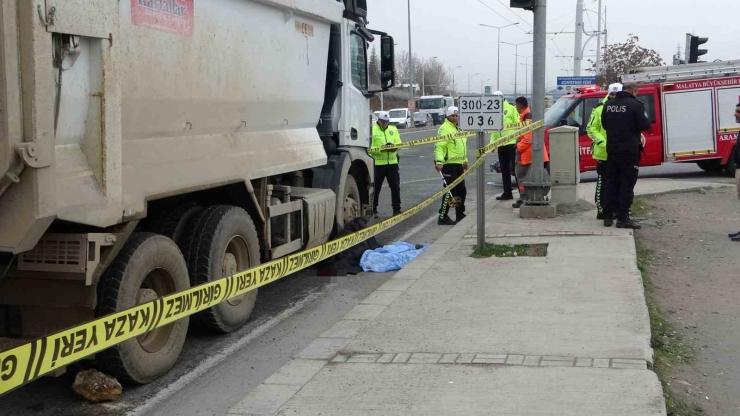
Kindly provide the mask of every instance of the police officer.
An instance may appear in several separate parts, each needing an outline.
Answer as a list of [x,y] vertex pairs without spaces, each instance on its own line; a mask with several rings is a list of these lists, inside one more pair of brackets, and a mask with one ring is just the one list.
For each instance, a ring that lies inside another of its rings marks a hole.
[[[374,218],[380,218],[377,210],[380,192],[383,186],[383,182],[387,179],[391,192],[392,207],[394,216],[401,213],[400,184],[400,178],[398,160],[397,149],[391,149],[393,150],[369,152],[371,157],[375,160],[375,177],[373,209]],[[399,132],[395,126],[389,125],[390,116],[388,112],[383,111],[378,114],[378,119],[377,123],[373,125],[371,147],[375,148],[390,145],[402,144]]]
[[[736,142],[736,146],[733,153],[733,160],[729,160],[728,163],[734,163],[736,167],[736,185],[738,197],[740,200],[740,134],[739,134]],[[735,108],[734,116],[736,123],[740,124],[740,101]],[[740,242],[740,231],[738,232],[729,234],[729,237],[733,240],[731,241]]]
[[[516,158],[516,148],[517,138],[515,137],[508,142],[497,149],[498,157],[501,170],[502,180],[504,192],[495,198],[498,200],[512,200],[513,198],[511,178],[512,174],[511,170]],[[515,106],[503,98],[503,105],[504,115],[503,120],[504,126],[509,125],[513,125],[519,122],[519,114]],[[490,142],[492,143],[500,138],[512,133],[516,131],[516,128],[505,129],[500,132],[492,132]],[[504,97],[502,91],[497,91],[492,95]]]
[[641,225],[633,221],[630,217],[629,212],[634,196],[634,187],[638,178],[640,155],[643,145],[641,141],[642,131],[646,131],[651,127],[651,123],[645,112],[644,105],[635,98],[638,88],[636,83],[630,82],[623,85],[623,91],[616,93],[615,98],[607,101],[604,105],[602,116],[602,124],[607,134],[607,182],[606,186],[607,200],[604,215],[604,225],[608,227],[613,224],[613,218],[617,217],[617,228],[641,229]]
[[598,104],[593,110],[587,128],[588,135],[592,141],[592,156],[597,162],[597,177],[595,197],[595,202],[597,209],[597,220],[604,220],[605,194],[605,188],[607,164],[607,152],[606,148],[607,136],[602,124],[603,104],[609,100],[615,98],[617,93],[622,91],[622,85],[618,83],[613,83],[608,88],[608,95],[604,98],[603,102]]
[[[435,169],[443,175],[447,184],[451,183],[459,177],[468,169],[467,146],[467,138],[457,138],[435,143]],[[451,190],[452,196],[448,193],[445,194],[439,213],[438,225],[454,225],[465,217],[465,210],[466,188],[464,180]],[[446,119],[438,131],[439,136],[458,133],[458,129],[457,125],[459,117],[459,112],[458,108],[453,106],[446,109]],[[456,221],[452,221],[449,216],[450,204],[452,202],[452,197],[460,198],[461,203],[455,207],[456,213]]]

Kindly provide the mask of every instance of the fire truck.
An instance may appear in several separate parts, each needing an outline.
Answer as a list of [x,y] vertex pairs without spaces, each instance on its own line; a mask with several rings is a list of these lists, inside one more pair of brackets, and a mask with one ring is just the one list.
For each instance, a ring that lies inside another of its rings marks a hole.
[[[622,77],[622,82],[637,82],[639,86],[637,97],[643,104],[652,124],[651,129],[644,133],[646,141],[640,166],[654,166],[669,162],[695,163],[703,170],[713,172],[725,171],[734,177],[736,169],[732,158],[740,128],[734,118],[734,110],[740,99],[740,60],[672,66],[634,68]],[[577,94],[563,97],[545,114],[545,125],[547,130],[560,126],[570,126],[579,128],[580,158],[580,171],[596,170],[596,162],[592,157],[592,142],[585,131],[592,111],[603,100],[607,93],[597,86],[587,86],[579,90]]]

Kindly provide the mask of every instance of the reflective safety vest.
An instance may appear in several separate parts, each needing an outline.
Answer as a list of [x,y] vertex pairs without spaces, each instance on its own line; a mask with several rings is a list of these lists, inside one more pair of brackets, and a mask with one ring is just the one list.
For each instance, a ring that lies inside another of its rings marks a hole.
[[[435,164],[441,165],[452,164],[464,164],[468,163],[467,152],[467,138],[458,138],[460,139],[448,140],[435,143]],[[459,131],[457,126],[448,120],[446,119],[438,131],[439,136],[458,133]]]
[[[519,117],[518,112],[515,106],[504,100],[504,113],[503,122],[504,126],[519,123]],[[515,132],[518,129],[514,128],[515,129],[506,129],[499,132],[492,132],[490,142],[492,143],[502,137]],[[511,145],[516,144],[517,138],[515,137],[504,145]]]
[[[520,155],[520,160],[517,162],[521,165],[531,165],[532,161],[532,147],[533,133],[529,132],[521,136],[521,140],[517,144],[517,150]],[[520,116],[520,121],[523,122],[528,121],[530,124],[532,119],[530,110],[528,107]],[[546,147],[543,146],[544,162],[549,162],[549,156]]]
[[[378,123],[373,124],[371,148],[380,147],[387,145],[394,145],[402,143],[398,129],[394,126],[390,125],[384,130],[380,127]],[[368,152],[370,156],[374,159],[377,166],[398,164],[397,149],[392,151],[378,151]]]
[[601,121],[604,105],[609,98],[608,96],[604,98],[603,102],[596,106],[592,111],[590,120],[587,126],[587,131],[589,138],[593,141],[592,149],[592,155],[595,160],[603,161],[607,161],[607,152],[606,148],[607,138],[606,130],[604,129]]

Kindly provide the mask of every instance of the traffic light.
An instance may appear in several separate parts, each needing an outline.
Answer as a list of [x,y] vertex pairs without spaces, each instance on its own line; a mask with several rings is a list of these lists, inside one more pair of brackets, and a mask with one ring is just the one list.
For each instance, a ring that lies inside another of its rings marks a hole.
[[510,7],[513,8],[523,8],[529,10],[533,10],[536,5],[536,0],[510,0]]
[[688,33],[687,32],[686,49],[685,54],[687,63],[691,64],[694,63],[706,62],[704,61],[699,61],[699,57],[708,53],[708,49],[699,49],[699,46],[708,42],[709,38],[704,38]]

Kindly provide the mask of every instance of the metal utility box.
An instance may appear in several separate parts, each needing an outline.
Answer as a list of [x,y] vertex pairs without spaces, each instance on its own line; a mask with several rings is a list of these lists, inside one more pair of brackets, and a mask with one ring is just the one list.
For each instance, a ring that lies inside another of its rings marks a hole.
[[549,131],[550,170],[552,197],[552,201],[557,204],[574,204],[578,202],[578,184],[580,180],[578,128],[572,127],[559,127]]

